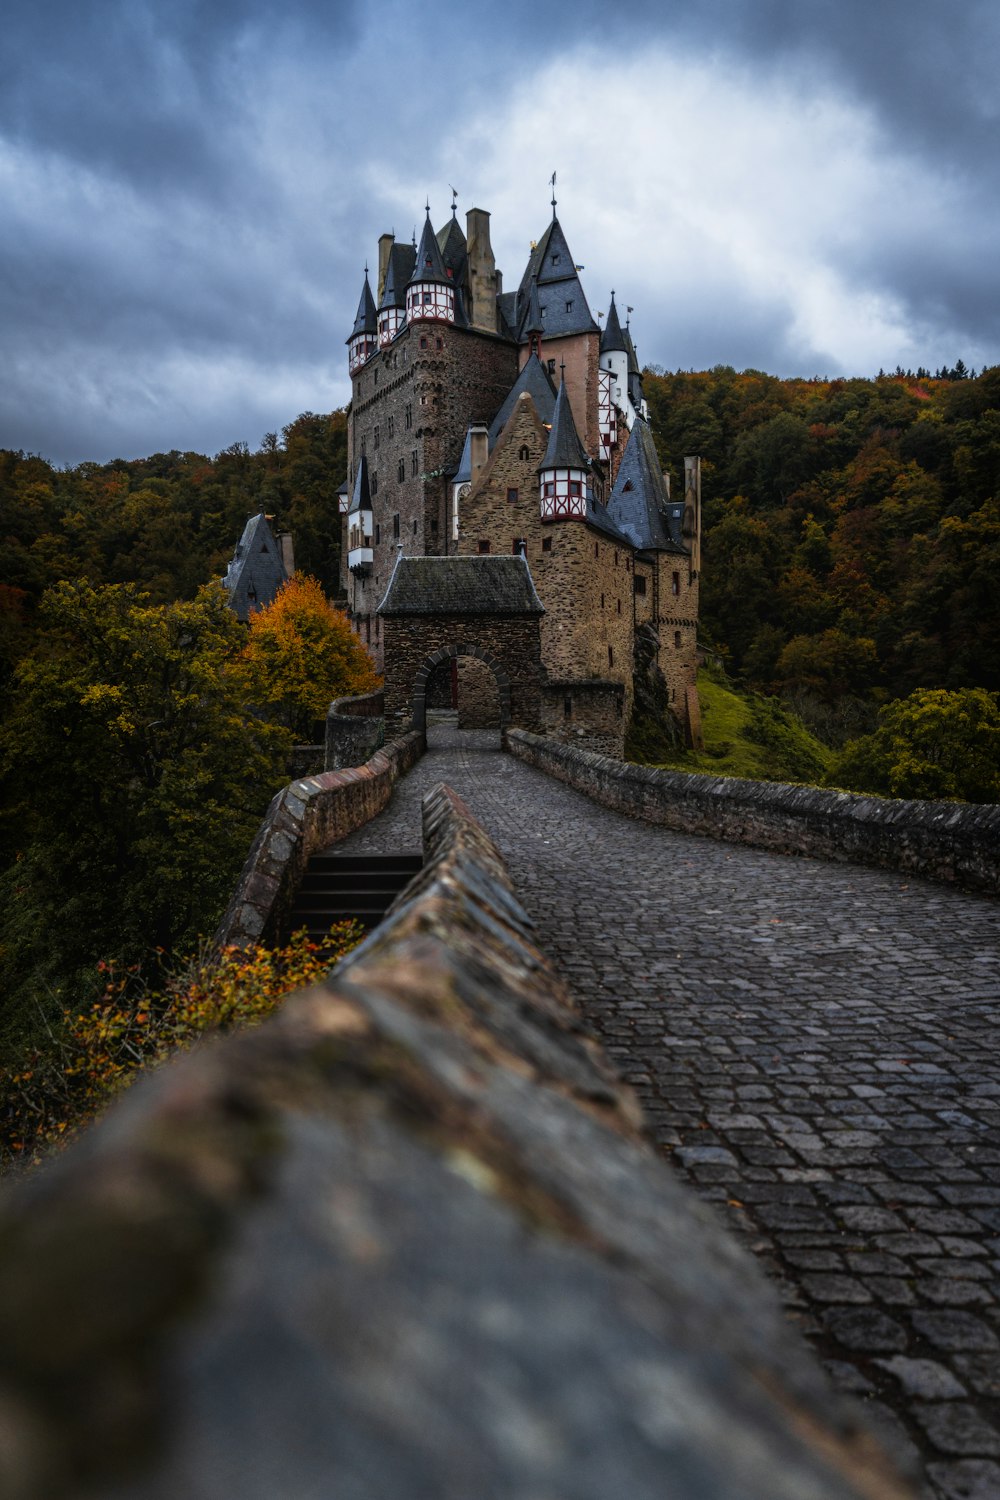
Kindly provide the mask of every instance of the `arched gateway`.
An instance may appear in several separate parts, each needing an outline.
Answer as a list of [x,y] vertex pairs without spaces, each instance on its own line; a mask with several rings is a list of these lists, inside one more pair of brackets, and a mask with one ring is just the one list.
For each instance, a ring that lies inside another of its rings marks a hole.
[[428,685],[444,664],[464,658],[481,661],[494,677],[499,697],[500,730],[513,726],[534,729],[541,728],[542,680],[539,621],[543,612],[525,558],[509,556],[399,557],[378,613],[382,618],[385,667],[385,710],[387,730],[403,727],[425,728]]

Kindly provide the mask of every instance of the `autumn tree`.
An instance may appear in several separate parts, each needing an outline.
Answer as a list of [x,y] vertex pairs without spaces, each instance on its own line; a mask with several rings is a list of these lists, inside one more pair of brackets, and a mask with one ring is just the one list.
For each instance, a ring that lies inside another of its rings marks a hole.
[[281,588],[272,604],[250,616],[248,638],[242,659],[247,690],[262,707],[269,708],[299,737],[311,737],[316,721],[324,717],[334,697],[371,692],[381,684],[371,659],[352,629],[346,616],[329,603],[318,580],[297,574]]
[[875,732],[850,742],[839,757],[830,776],[831,783],[855,790],[902,798],[953,799],[984,803],[1000,803],[1000,695],[980,689],[966,689],[958,691],[920,690],[883,708]]

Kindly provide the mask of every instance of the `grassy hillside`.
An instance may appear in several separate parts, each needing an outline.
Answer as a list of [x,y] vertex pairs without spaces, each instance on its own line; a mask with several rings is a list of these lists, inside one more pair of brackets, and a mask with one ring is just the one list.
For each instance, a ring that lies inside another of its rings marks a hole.
[[648,762],[694,772],[764,780],[820,783],[832,764],[835,753],[813,736],[796,716],[776,700],[738,692],[719,670],[710,667],[700,670],[698,682],[705,751],[672,750],[667,745],[630,747]]

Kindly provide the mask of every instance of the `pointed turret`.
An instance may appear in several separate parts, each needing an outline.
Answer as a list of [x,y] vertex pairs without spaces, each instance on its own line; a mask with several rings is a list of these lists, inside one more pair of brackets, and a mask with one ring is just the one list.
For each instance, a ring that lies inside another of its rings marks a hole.
[[372,531],[372,509],[367,459],[362,453],[357,467],[348,515],[348,568],[355,577],[368,575],[371,571],[373,560]]
[[368,279],[368,269],[366,265],[364,283],[353,328],[347,340],[349,352],[349,368],[351,375],[358,371],[376,347],[377,317],[375,305]]
[[280,588],[288,578],[281,547],[270,526],[268,517],[262,511],[248,519],[239,543],[222,582],[227,591],[229,604],[240,620],[246,623],[250,614],[271,604]]
[[586,518],[587,509],[586,492],[590,461],[579,439],[564,378],[558,389],[547,448],[539,469],[541,510],[542,519]]
[[627,353],[627,348],[621,326],[615,302],[615,294],[612,290],[610,308],[608,314],[606,325],[601,338],[600,349],[601,355],[617,352]]
[[428,205],[426,220],[406,295],[407,321],[432,320],[453,323],[455,319],[455,298],[454,277],[446,267],[431,223]]
[[544,336],[549,338],[581,333],[598,333],[598,326],[592,316],[578,275],[578,271],[559,221],[554,218],[531,253],[515,299],[519,343],[527,341],[526,319],[530,302],[532,281],[537,283],[538,308]]
[[387,346],[405,324],[406,288],[412,274],[415,258],[415,249],[410,245],[394,243],[389,251],[383,292],[378,311],[378,340],[380,348]]

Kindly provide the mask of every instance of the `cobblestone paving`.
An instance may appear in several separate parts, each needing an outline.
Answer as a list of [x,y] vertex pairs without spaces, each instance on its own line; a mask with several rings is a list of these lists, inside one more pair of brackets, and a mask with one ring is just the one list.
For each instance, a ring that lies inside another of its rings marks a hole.
[[997,903],[890,873],[760,852],[647,827],[608,810],[496,750],[493,735],[460,735],[444,724],[431,729],[431,749],[398,788],[388,810],[338,849],[419,849],[419,798],[441,779],[463,796],[499,845],[546,950],[556,960],[607,1048],[642,1099],[656,1142],[678,1170],[746,1236],[841,1387],[857,1393],[898,1444],[923,1458],[927,1495],[952,1500],[996,1500],[1000,1495],[1000,913]]

